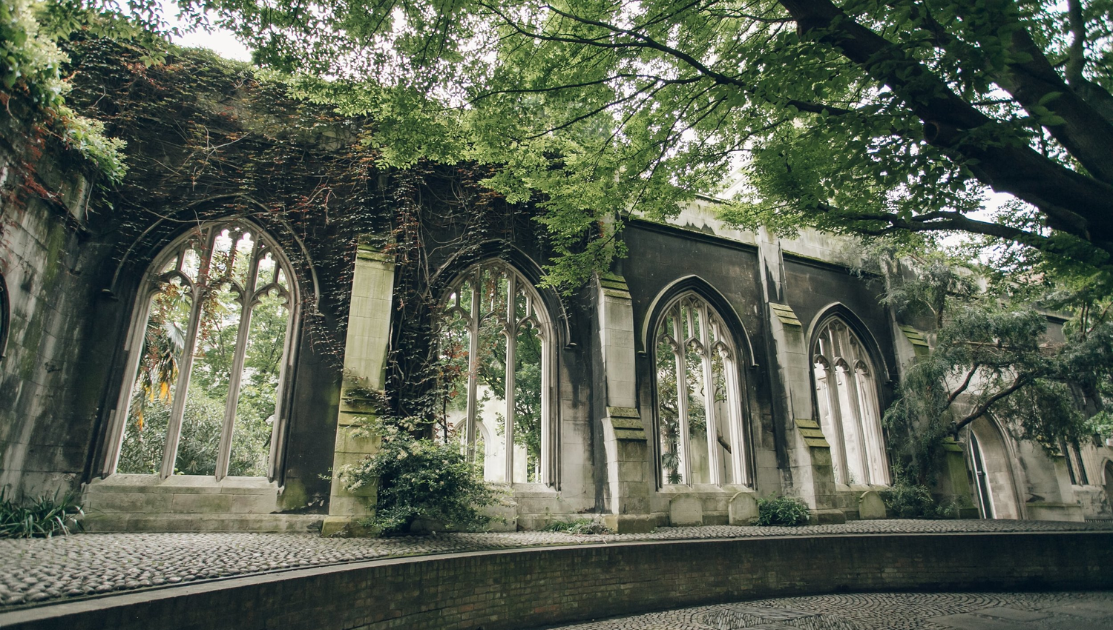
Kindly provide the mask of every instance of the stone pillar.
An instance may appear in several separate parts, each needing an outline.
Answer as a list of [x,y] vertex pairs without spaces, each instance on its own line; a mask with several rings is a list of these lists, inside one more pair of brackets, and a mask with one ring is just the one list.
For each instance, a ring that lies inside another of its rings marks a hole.
[[812,364],[804,329],[790,306],[784,302],[785,277],[781,247],[761,229],[758,240],[761,277],[767,305],[765,316],[772,346],[774,407],[783,413],[781,426],[786,436],[785,446],[792,479],[793,493],[813,510],[813,520],[823,523],[845,522],[845,514],[834,508],[835,488],[830,446],[813,414],[811,374]]
[[385,363],[388,351],[392,309],[394,266],[392,259],[379,253],[373,247],[359,244],[354,268],[344,360],[344,371],[334,455],[329,511],[322,528],[322,535],[328,536],[346,530],[352,533],[367,533],[356,521],[372,516],[377,487],[372,485],[354,492],[346,489],[339,477],[343,468],[356,464],[379,449],[379,438],[360,429],[375,416],[370,397],[383,388]]
[[649,501],[652,477],[649,472],[649,454],[645,427],[637,409],[635,367],[635,336],[631,297],[624,279],[612,273],[606,273],[599,277],[598,305],[600,345],[604,372],[606,416],[601,419],[606,463],[606,484],[604,488],[604,499],[608,514],[603,518],[608,527],[619,533],[650,531],[655,525],[649,514]]

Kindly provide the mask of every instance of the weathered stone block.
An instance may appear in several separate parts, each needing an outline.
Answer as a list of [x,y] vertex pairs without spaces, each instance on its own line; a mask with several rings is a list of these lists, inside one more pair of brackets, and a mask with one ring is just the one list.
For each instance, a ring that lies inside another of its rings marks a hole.
[[823,509],[813,511],[809,520],[809,524],[827,525],[828,524],[842,524],[846,522],[846,516],[843,511],[835,509]]
[[680,526],[703,525],[703,509],[702,502],[698,498],[682,496],[674,498],[670,501],[669,521],[672,526]]
[[648,533],[652,531],[656,528],[656,521],[651,515],[613,514],[608,514],[603,517],[603,521],[606,527],[612,531],[619,534],[634,533]]
[[750,525],[752,521],[758,518],[758,508],[756,499],[752,493],[740,492],[731,499],[729,504],[728,521],[730,525]]
[[868,491],[861,494],[858,500],[858,504],[859,518],[865,520],[887,518],[887,511],[884,503],[879,493],[875,491]]

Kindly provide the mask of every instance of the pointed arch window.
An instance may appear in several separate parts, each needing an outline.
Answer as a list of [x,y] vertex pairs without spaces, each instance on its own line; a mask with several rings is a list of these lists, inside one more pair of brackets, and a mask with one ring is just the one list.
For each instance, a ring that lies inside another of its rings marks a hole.
[[656,327],[655,340],[655,382],[660,483],[664,485],[677,484],[750,484],[737,363],[737,353],[727,328],[715,309],[694,292],[679,296],[665,309]]
[[534,286],[511,266],[500,260],[490,260],[467,269],[452,285],[442,303],[438,338],[443,391],[442,434],[459,441],[471,460],[481,464],[485,480],[494,482],[554,484],[555,478],[550,397],[553,351],[552,323]]
[[293,352],[292,334],[299,304],[294,274],[278,246],[254,225],[240,220],[208,224],[177,240],[157,257],[145,277],[134,312],[129,342],[126,377],[117,406],[117,419],[105,472],[131,474],[238,476],[274,477],[287,379]]
[[890,485],[888,466],[880,420],[880,412],[873,369],[867,353],[859,339],[844,321],[836,317],[829,320],[819,327],[813,346],[813,363],[816,397],[821,426],[832,447],[832,457],[836,482],[849,485]]

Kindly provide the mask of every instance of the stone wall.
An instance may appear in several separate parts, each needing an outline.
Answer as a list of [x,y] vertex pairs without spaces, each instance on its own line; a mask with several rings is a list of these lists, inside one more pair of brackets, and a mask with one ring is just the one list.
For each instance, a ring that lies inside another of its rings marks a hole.
[[0,273],[6,286],[10,315],[6,347],[0,349],[0,486],[10,494],[50,494],[75,487],[85,470],[89,446],[93,440],[93,420],[103,384],[97,372],[105,359],[104,349],[88,344],[98,333],[90,328],[87,313],[98,305],[98,286],[95,275],[96,262],[105,252],[92,242],[87,206],[92,177],[86,163],[49,138],[36,136],[17,103],[11,103],[15,115],[5,116],[0,133]]
[[310,630],[390,628],[484,630],[517,629],[697,605],[768,597],[863,591],[939,591],[1101,589],[1113,587],[1113,533],[1046,533],[1038,534],[942,534],[768,538],[747,540],[638,543],[474,553],[390,560],[295,571],[163,589],[0,614],[0,627],[27,630],[65,627],[72,630],[117,629],[199,630],[205,628]]

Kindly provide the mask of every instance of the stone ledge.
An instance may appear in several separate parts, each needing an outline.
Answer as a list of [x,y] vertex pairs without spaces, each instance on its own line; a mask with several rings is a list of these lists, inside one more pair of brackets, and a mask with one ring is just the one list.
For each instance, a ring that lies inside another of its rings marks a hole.
[[[108,627],[120,630],[182,630],[206,627],[251,630],[279,627],[291,630],[418,628],[499,630],[563,623],[702,604],[779,596],[901,590],[927,592],[1042,589],[1107,589],[1113,587],[1113,533],[1069,533],[855,535],[668,542],[642,542],[462,553],[372,561],[233,578],[0,613],[0,628],[26,630],[65,627],[77,630]],[[431,592],[437,593],[437,607],[428,605]]]
[[81,521],[84,530],[91,533],[126,532],[160,532],[173,533],[196,532],[243,532],[266,533],[310,533],[319,531],[325,515],[283,514],[206,514],[190,513],[168,514],[146,514],[90,512]]

